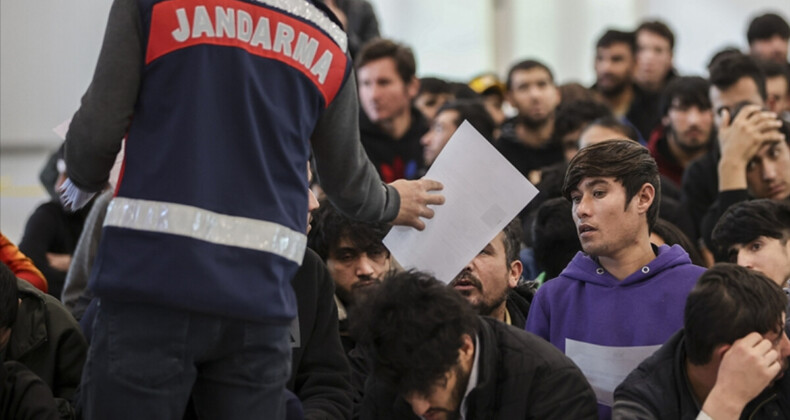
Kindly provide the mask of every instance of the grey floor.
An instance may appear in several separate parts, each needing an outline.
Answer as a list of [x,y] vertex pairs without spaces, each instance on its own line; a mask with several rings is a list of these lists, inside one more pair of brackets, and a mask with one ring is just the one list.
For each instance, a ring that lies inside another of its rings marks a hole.
[[14,149],[0,149],[0,231],[13,242],[18,244],[22,236],[26,220],[36,207],[50,198],[38,179],[39,172],[52,151],[44,149]]

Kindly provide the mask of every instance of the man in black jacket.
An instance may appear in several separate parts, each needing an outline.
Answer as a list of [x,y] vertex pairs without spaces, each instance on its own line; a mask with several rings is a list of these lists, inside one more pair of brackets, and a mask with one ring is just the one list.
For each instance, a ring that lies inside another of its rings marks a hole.
[[613,419],[692,419],[697,418],[729,419],[740,418],[759,419],[790,418],[790,379],[784,376],[790,354],[790,342],[784,329],[787,298],[780,287],[762,274],[733,264],[725,263],[714,266],[704,274],[688,297],[685,309],[684,328],[677,333],[652,356],[640,364],[614,392]]
[[593,392],[580,370],[570,360],[548,343],[531,334],[488,318],[479,318],[463,298],[430,275],[409,271],[394,275],[386,281],[361,305],[353,328],[359,338],[359,347],[374,365],[373,373],[367,382],[361,412],[361,419],[414,419],[420,417],[432,420],[459,418],[515,419],[544,418],[597,419],[596,403]]

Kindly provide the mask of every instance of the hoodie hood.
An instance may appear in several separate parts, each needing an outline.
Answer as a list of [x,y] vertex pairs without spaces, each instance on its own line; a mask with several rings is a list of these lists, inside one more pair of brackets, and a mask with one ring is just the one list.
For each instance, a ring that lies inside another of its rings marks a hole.
[[627,287],[646,282],[663,272],[674,267],[692,263],[688,254],[680,245],[663,245],[659,247],[653,246],[656,257],[652,261],[621,281],[610,274],[594,259],[580,250],[559,276],[571,279],[606,287]]

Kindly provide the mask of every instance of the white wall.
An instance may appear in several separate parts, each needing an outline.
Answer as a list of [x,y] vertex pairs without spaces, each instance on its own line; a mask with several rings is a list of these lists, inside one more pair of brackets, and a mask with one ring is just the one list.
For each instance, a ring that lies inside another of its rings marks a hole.
[[[660,17],[668,22],[677,35],[676,66],[684,73],[704,74],[706,63],[714,51],[727,44],[745,46],[745,29],[750,17],[759,11],[772,8],[790,19],[790,0],[370,0],[378,13],[383,35],[409,43],[417,53],[419,75],[436,75],[464,81],[483,71],[497,71],[501,76],[515,60],[530,57],[544,60],[554,71],[559,82],[575,80],[589,85],[594,79],[592,65],[595,40],[608,25],[629,29],[644,17]],[[0,4],[0,146],[44,146],[54,148],[60,142],[51,130],[75,111],[92,75],[111,0],[85,0],[30,2],[19,0],[3,0]]]
[[80,98],[88,86],[95,65],[111,2],[106,0],[90,0],[33,2],[18,0],[5,0],[0,3],[0,145],[5,146],[56,146],[60,141],[51,129],[73,115],[79,105]]
[[[494,70],[503,76],[510,64],[520,59],[532,57],[545,61],[554,71],[559,82],[574,81],[590,84],[594,81],[593,63],[595,42],[608,26],[629,31],[645,18],[660,18],[670,25],[676,35],[676,65],[682,73],[705,74],[707,62],[715,50],[730,44],[746,48],[745,33],[750,17],[768,10],[777,11],[790,20],[790,1],[786,0],[480,0],[476,2],[447,0],[400,1],[392,0],[370,0],[378,12],[383,35],[407,41],[417,51],[420,75],[442,75],[449,78],[466,79],[486,70]],[[473,43],[468,60],[457,60],[458,55],[467,53],[470,45],[456,41],[459,30],[493,42],[487,46],[488,54],[481,52],[478,43]],[[493,13],[494,23],[489,22]]]

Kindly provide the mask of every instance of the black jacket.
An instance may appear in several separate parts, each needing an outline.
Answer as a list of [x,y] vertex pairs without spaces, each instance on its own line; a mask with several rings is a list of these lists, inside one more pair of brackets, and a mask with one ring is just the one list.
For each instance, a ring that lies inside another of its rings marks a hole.
[[721,155],[717,145],[707,153],[690,164],[683,173],[681,200],[694,226],[694,232],[686,232],[691,239],[696,241],[701,235],[702,220],[709,208],[718,197],[718,162]]
[[307,248],[302,265],[291,282],[296,294],[298,309],[298,317],[292,325],[292,374],[286,387],[295,393],[301,401],[306,419],[339,419],[350,418],[352,405],[349,364],[340,341],[337,310],[334,300],[334,283],[326,267],[318,255]]
[[[631,372],[614,392],[613,420],[624,419],[695,419],[701,410],[701,406],[697,404],[689,387],[685,369],[684,331],[680,330],[667,341],[663,346]],[[785,375],[771,387],[767,389],[749,403],[741,414],[741,419],[790,419],[790,379]]]
[[531,301],[536,291],[531,284],[522,284],[508,290],[506,302],[506,308],[510,316],[511,321],[510,325],[520,329],[524,329]]
[[[595,395],[583,374],[573,362],[549,343],[532,334],[489,318],[480,318],[478,337],[480,346],[475,351],[480,351],[478,384],[467,397],[468,405],[467,419],[597,419],[597,408]],[[417,419],[411,407],[393,388],[371,376],[367,383],[361,414],[361,419]]]
[[49,388],[41,379],[20,363],[12,361],[0,364],[0,418],[4,419],[25,420],[58,420],[60,416],[55,401]]
[[423,147],[420,141],[429,128],[427,120],[413,105],[411,109],[411,124],[406,133],[399,139],[393,138],[382,130],[368,118],[364,110],[359,111],[360,140],[370,160],[373,164],[384,182],[389,183],[399,179],[417,179],[425,172],[423,153]]
[[21,363],[42,379],[50,388],[54,396],[62,418],[71,418],[75,416],[71,403],[81,380],[82,370],[86,359],[88,346],[79,325],[57,299],[36,289],[26,281],[18,279],[19,296],[21,300],[16,321],[13,326],[11,336],[4,355],[4,361],[16,361]]

